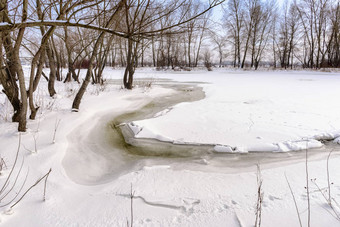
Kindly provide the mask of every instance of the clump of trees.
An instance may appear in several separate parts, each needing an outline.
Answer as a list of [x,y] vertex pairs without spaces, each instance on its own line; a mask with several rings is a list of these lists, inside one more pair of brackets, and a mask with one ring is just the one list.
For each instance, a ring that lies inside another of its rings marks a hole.
[[[87,73],[73,102],[73,110],[77,111],[84,93],[89,83],[103,83],[102,73],[106,65],[116,65],[119,55],[121,65],[126,67],[123,80],[125,88],[132,89],[135,69],[140,63],[140,58],[143,66],[145,51],[149,46],[153,46],[153,53],[160,52],[161,48],[157,48],[155,42],[189,31],[189,29],[183,29],[206,15],[214,7],[221,4],[224,0],[212,0],[203,5],[197,0],[67,0],[63,1],[45,0],[24,0],[18,1],[0,0],[0,80],[4,92],[14,109],[12,120],[19,123],[18,131],[26,131],[26,126],[28,107],[30,112],[29,119],[35,119],[39,107],[34,101],[34,93],[42,77],[48,80],[48,89],[50,96],[54,96],[56,92],[54,86],[55,80],[67,82],[74,80],[80,83],[79,74],[76,69],[86,65]],[[31,54],[30,69],[29,76],[25,77],[19,53],[24,49]],[[51,70],[48,76],[44,74],[43,69],[46,65]],[[67,73],[64,79],[62,72],[63,68],[67,68]],[[155,62],[160,61],[158,57],[154,56]]]
[[340,51],[339,44],[340,6],[338,1],[328,0],[302,0],[286,1],[282,7],[279,7],[277,2],[273,0],[228,0],[225,9],[224,25],[228,31],[227,41],[229,40],[228,48],[231,49],[232,63],[234,67],[244,68],[248,63],[251,68],[257,69],[260,62],[264,60],[271,63],[273,67],[291,68],[296,64],[300,65],[304,68],[310,68],[319,69],[323,67],[340,67],[339,55]]
[[[299,65],[305,68],[340,67],[340,2],[332,0],[297,0],[286,2],[282,7],[274,0],[89,0],[68,0],[62,1],[44,0],[22,0],[18,1],[0,0],[0,81],[4,92],[14,109],[13,122],[19,122],[18,131],[26,131],[26,117],[29,110],[29,119],[35,119],[39,107],[34,101],[34,94],[42,77],[48,81],[48,91],[52,98],[56,93],[54,86],[55,81],[71,82],[76,81],[81,84],[72,105],[73,111],[78,111],[83,96],[89,83],[100,84],[104,82],[103,71],[106,66],[118,66],[125,67],[123,82],[125,88],[133,89],[133,78],[136,67],[152,66],[158,68],[189,69],[202,65],[211,70],[214,60],[217,59],[219,67],[225,66],[226,62],[237,68],[249,67],[255,69],[265,64],[286,69]],[[223,3],[224,16],[219,26],[212,22],[211,9]],[[24,50],[31,55],[29,75],[24,75],[20,53]],[[81,80],[79,76],[80,68],[87,68],[86,76]],[[43,67],[49,67],[49,75],[45,75]],[[63,78],[63,69],[68,73]]]

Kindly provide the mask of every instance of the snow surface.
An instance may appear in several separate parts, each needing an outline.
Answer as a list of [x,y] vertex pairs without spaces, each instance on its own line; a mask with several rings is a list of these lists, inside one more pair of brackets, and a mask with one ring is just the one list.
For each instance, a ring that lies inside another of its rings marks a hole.
[[206,93],[206,99],[192,103],[182,103],[174,107],[168,112],[162,113],[160,117],[134,122],[135,126],[143,129],[135,137],[142,138],[167,138],[171,141],[181,141],[195,143],[227,145],[241,151],[268,151],[285,152],[305,149],[306,147],[313,148],[322,146],[322,144],[314,139],[334,139],[340,135],[340,105],[336,105],[340,92],[338,88],[340,81],[339,74],[323,74],[311,72],[299,72],[295,73],[289,72],[235,72],[230,73],[217,72],[209,73],[197,73],[194,78],[191,74],[176,74],[174,80],[187,81],[192,80],[209,83],[201,85]]
[[[102,144],[90,144],[86,139],[91,136],[101,142],[104,138],[98,138],[90,132],[100,122],[110,121],[114,116],[140,108],[155,97],[176,93],[172,90],[153,85],[151,89],[138,88],[131,91],[121,90],[119,85],[108,85],[103,92],[98,86],[90,86],[82,102],[79,114],[70,112],[72,100],[79,85],[75,83],[57,83],[58,95],[54,98],[48,98],[46,81],[42,81],[35,97],[41,107],[37,120],[28,122],[28,131],[21,135],[21,146],[18,163],[25,159],[18,181],[22,183],[29,169],[24,191],[52,167],[52,172],[48,179],[46,201],[42,201],[43,183],[32,189],[20,203],[11,210],[6,207],[0,208],[0,226],[125,226],[130,219],[130,200],[129,195],[132,184],[134,195],[133,205],[134,217],[134,226],[253,226],[255,222],[255,209],[257,198],[256,166],[237,169],[229,173],[211,165],[211,171],[205,172],[203,166],[209,167],[209,162],[202,158],[202,170],[194,170],[189,167],[175,168],[171,165],[143,165],[139,170],[129,171],[118,177],[107,175],[105,182],[99,179],[110,167],[110,160],[106,160],[104,155],[96,150]],[[201,101],[179,104],[151,119],[133,122],[144,128],[138,134],[149,131],[147,136],[156,135],[176,141],[183,141],[220,144],[218,150],[228,149],[228,145],[243,151],[267,149],[271,151],[280,146],[281,151],[303,149],[307,143],[301,142],[307,139],[332,139],[338,136],[340,109],[338,105],[340,75],[333,73],[296,72],[242,72],[234,71],[173,73],[148,70],[137,72],[136,77],[167,78],[183,81],[198,81],[211,83],[202,85],[207,97]],[[287,176],[297,203],[303,226],[307,226],[307,208],[305,160],[279,165],[262,165],[263,195],[262,226],[299,226],[295,205],[286,180]],[[327,164],[326,158],[308,161],[309,178],[314,180],[315,184],[309,180],[311,207],[311,226],[339,226],[340,222],[336,217],[340,210],[338,204],[340,200],[340,155],[335,149],[329,160],[329,168],[333,209],[327,204]],[[17,125],[8,121],[11,110],[2,92],[0,98],[0,134],[1,154],[8,167],[13,165],[18,143]],[[122,70],[107,70],[104,75],[108,78],[121,78]],[[1,171],[0,182],[1,187],[10,171],[10,168]],[[60,120],[55,143],[52,143],[55,125]],[[318,146],[318,141],[310,140],[314,146]],[[34,137],[37,142],[37,152],[35,152]],[[19,184],[11,194],[19,191]]]

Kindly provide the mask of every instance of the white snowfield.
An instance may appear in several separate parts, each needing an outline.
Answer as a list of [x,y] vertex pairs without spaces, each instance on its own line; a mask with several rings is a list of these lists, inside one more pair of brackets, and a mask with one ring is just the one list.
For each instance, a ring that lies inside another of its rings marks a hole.
[[[131,91],[123,90],[117,85],[108,85],[103,92],[99,87],[91,85],[88,89],[78,113],[71,113],[72,100],[79,85],[75,83],[56,83],[58,95],[54,98],[48,97],[46,81],[42,81],[36,95],[36,100],[41,107],[36,121],[28,121],[28,131],[21,135],[21,146],[14,174],[19,171],[23,159],[24,163],[13,190],[5,197],[0,193],[0,206],[7,203],[17,193],[22,194],[52,167],[52,171],[47,182],[46,201],[42,201],[44,186],[43,182],[34,187],[12,210],[8,206],[0,207],[0,226],[35,226],[126,226],[131,220],[131,184],[134,196],[133,203],[133,226],[188,226],[193,227],[254,226],[258,190],[256,166],[245,162],[243,167],[212,164],[208,156],[181,163],[176,159],[157,165],[150,159],[143,157],[129,164],[121,163],[114,156],[104,135],[108,123],[116,116],[139,109],[155,98],[171,94],[176,95],[174,90],[153,85],[151,89],[137,88]],[[322,148],[316,158],[308,158],[308,181],[309,196],[307,196],[306,159],[286,159],[281,162],[259,164],[262,169],[262,209],[261,226],[299,226],[299,215],[303,226],[307,226],[309,213],[311,226],[340,226],[340,159],[338,150],[340,123],[340,106],[338,102],[340,95],[340,73],[302,72],[241,71],[191,72],[159,72],[149,69],[137,71],[136,77],[167,78],[184,82],[201,81],[207,98],[191,103],[181,103],[158,113],[153,118],[131,123],[137,138],[151,138],[178,143],[216,144],[215,152],[228,152],[237,154],[217,154],[236,161],[242,158],[257,156],[249,151],[270,151],[264,154],[294,156],[305,152],[300,150],[309,147],[321,147],[323,140],[334,140],[334,149],[327,164],[328,150]],[[19,137],[16,124],[10,122],[10,104],[0,92],[0,155],[8,167],[0,171],[0,189],[5,182],[14,163]],[[105,78],[122,79],[122,70],[106,69],[104,73]],[[126,166],[124,171],[118,174],[112,171],[116,165]],[[55,124],[60,121],[54,144],[53,142]],[[28,172],[27,179],[21,192],[20,188]],[[15,184],[15,177],[10,180],[10,185]],[[331,206],[327,203],[331,195]],[[308,209],[308,197],[311,201]],[[124,155],[128,160],[131,155]]]
[[133,122],[135,127],[140,128],[136,138],[164,138],[164,140],[176,143],[182,142],[189,143],[217,144],[216,152],[253,152],[260,151],[283,152],[301,150],[311,148],[321,147],[322,143],[316,140],[324,139],[331,140],[340,136],[340,105],[336,104],[339,96],[340,74],[323,74],[312,72],[297,73],[287,72],[238,72],[230,73],[214,72],[212,73],[199,73],[194,77],[187,75],[176,75],[175,80],[188,81],[192,80],[210,83],[202,85],[206,94],[206,99],[192,103],[183,103],[174,107],[168,112],[156,118]]

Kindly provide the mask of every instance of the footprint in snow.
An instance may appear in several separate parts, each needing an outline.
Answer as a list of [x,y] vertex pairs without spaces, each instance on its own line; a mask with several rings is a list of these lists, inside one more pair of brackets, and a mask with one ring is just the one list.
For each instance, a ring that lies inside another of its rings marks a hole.
[[217,213],[221,213],[229,210],[230,208],[231,207],[226,204],[223,204],[222,206],[215,209],[214,212]]
[[152,220],[148,218],[143,221],[146,223],[148,223],[152,221]]
[[268,199],[272,201],[278,200],[282,200],[282,198],[271,195],[270,196],[269,194]]
[[231,207],[226,204],[225,205],[224,203],[223,208],[227,210],[228,209]]

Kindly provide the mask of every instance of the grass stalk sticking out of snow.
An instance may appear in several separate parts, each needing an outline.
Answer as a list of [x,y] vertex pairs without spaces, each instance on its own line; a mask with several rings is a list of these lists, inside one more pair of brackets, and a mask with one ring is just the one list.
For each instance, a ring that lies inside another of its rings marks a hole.
[[45,201],[46,191],[46,187],[47,177],[48,179],[50,172],[51,174],[52,169],[50,169],[45,175],[36,181],[36,183],[35,183],[27,189],[23,195],[12,205],[11,205],[10,209],[11,209],[21,201],[31,189],[38,185],[44,178],[45,180],[44,190],[43,197],[43,201]]
[[60,123],[61,119],[56,119],[54,131],[52,143],[54,144],[56,140],[56,135],[58,127]]
[[292,189],[287,176],[285,172],[285,177],[289,188],[290,190],[290,192],[293,198],[294,203],[298,218],[300,226],[301,227],[302,227],[302,224],[299,210],[297,204],[295,197],[295,196]]
[[331,155],[333,151],[333,149],[332,149],[329,154],[327,158],[327,175],[328,191],[328,202],[331,207],[332,205],[331,190],[331,185],[332,183],[330,181],[329,164],[329,160]]
[[322,188],[317,184],[316,179],[311,179],[311,182],[316,186],[317,190],[318,191],[319,191],[324,198],[327,202],[327,203],[331,209],[332,211],[332,212],[326,209],[333,217],[339,221],[340,221],[340,215],[336,210],[333,205],[328,202],[328,199],[325,193],[324,193]]
[[[333,151],[333,148],[329,153],[328,157],[327,158],[327,188],[323,188],[323,189],[317,184],[316,179],[311,179],[312,183],[317,187],[317,190],[321,193],[323,197],[326,201],[330,208],[331,208],[332,212],[329,211],[329,212],[333,217],[339,221],[340,221],[340,214],[334,206],[334,204],[338,205],[336,201],[332,198],[331,193],[331,185],[333,185],[333,184],[330,179],[329,162],[330,157]],[[327,193],[328,190],[328,195],[325,193]],[[334,201],[334,202],[333,204],[332,201]],[[326,192],[324,192],[325,190]]]
[[25,147],[27,146],[23,145],[25,149],[26,150],[31,153],[34,154],[32,153],[37,153],[38,151],[37,147],[37,143],[38,137],[39,137],[38,132],[33,132],[32,135],[33,140],[34,144],[34,150],[31,150]]
[[[6,207],[12,204],[9,208],[10,211],[14,206],[15,206],[27,195],[29,191],[39,184],[44,178],[45,180],[43,196],[43,201],[45,201],[46,195],[47,180],[51,171],[51,169],[42,177],[39,179],[31,186],[21,195],[21,191],[22,191],[26,183],[28,175],[28,170],[24,179],[22,180],[21,185],[18,190],[16,186],[19,184],[19,183],[22,170],[24,162],[24,158],[18,170],[14,176],[14,174],[17,164],[19,154],[21,145],[21,134],[19,134],[19,141],[17,151],[15,158],[14,163],[9,174],[6,179],[0,190],[0,207]],[[8,198],[13,194],[14,194],[12,198]],[[17,200],[16,200],[19,195],[21,197]],[[10,200],[6,202],[2,202],[5,200]]]
[[305,187],[307,195],[307,204],[308,208],[307,209],[308,215],[307,219],[308,227],[310,227],[310,215],[311,211],[310,202],[310,198],[309,183],[309,179],[308,162],[308,141],[306,141],[305,158],[305,165],[306,181],[306,187]]
[[[18,196],[23,188],[26,182],[28,174],[28,171],[26,175],[26,176],[21,185],[19,189],[14,194],[13,198],[9,198],[11,194],[12,191],[14,191],[18,182],[19,177],[21,174],[24,162],[24,159],[23,159],[18,171],[15,176],[14,175],[13,175],[16,168],[17,163],[20,149],[21,145],[21,134],[19,134],[19,141],[17,151],[15,158],[14,163],[9,174],[6,179],[0,190],[0,207],[5,207],[12,203]],[[4,203],[3,201],[8,199],[10,200]],[[14,176],[14,180],[13,178],[12,176]],[[14,181],[12,184],[13,179]]]
[[255,227],[259,227],[261,226],[262,208],[263,196],[264,194],[262,188],[262,183],[263,183],[260,166],[258,163],[257,168],[257,201],[255,213],[256,214]]
[[[10,181],[11,175],[12,175],[17,162],[20,149],[21,143],[21,134],[19,134],[19,142],[16,155],[15,158],[14,163],[8,176],[9,177],[7,177],[5,182],[0,190],[0,197],[3,194],[7,187]],[[1,203],[1,198],[0,201]]]
[[37,140],[38,136],[37,133],[33,133],[34,144],[35,152],[36,154],[37,152]]
[[130,196],[130,224],[128,220],[127,221],[127,227],[133,227],[133,221],[134,217],[133,208],[133,202],[135,191],[133,191],[133,188],[131,183],[129,198]]

